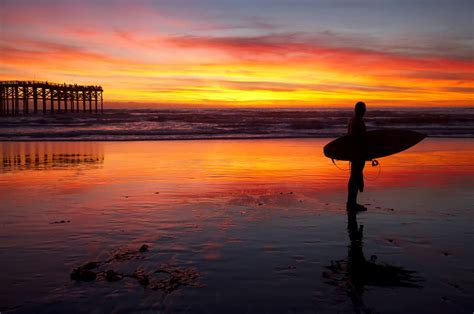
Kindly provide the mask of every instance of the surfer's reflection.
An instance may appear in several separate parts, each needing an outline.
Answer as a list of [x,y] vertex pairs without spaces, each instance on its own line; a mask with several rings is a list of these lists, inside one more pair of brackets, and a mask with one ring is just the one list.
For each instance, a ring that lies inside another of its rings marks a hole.
[[383,263],[376,263],[377,255],[372,255],[367,261],[363,251],[363,236],[364,226],[357,223],[356,211],[347,211],[347,229],[349,237],[348,254],[347,259],[332,261],[330,266],[326,266],[329,271],[323,272],[323,277],[329,280],[326,282],[342,289],[349,294],[355,313],[364,312],[368,310],[363,301],[363,294],[367,286],[386,287],[402,287],[421,288],[420,284],[421,279],[416,272],[399,267]]

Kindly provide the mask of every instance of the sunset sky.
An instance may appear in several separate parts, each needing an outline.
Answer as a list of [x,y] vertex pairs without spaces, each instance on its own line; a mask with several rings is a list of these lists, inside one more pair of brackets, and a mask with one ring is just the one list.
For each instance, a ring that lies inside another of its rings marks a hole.
[[474,2],[453,0],[446,1],[390,0],[369,1],[309,0],[220,0],[124,1],[98,0],[94,1],[0,0],[0,80],[39,80],[61,83],[96,84],[104,86],[106,105],[127,107],[214,106],[257,107],[352,106],[355,101],[362,100],[373,106],[473,106],[474,76]]

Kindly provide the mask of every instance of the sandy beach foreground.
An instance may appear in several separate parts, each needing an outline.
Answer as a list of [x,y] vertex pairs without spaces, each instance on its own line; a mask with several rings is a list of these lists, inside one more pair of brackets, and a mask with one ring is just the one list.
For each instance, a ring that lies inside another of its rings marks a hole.
[[121,313],[161,311],[167,313],[300,313],[368,312],[389,313],[471,313],[474,308],[474,273],[472,244],[474,240],[474,141],[470,139],[428,139],[408,151],[380,160],[382,168],[366,168],[366,191],[359,197],[369,210],[353,217],[345,213],[347,164],[338,163],[339,169],[322,156],[322,147],[329,139],[212,140],[145,142],[5,142],[0,144],[2,162],[0,169],[0,311],[16,313],[37,312],[60,313],[69,312]]

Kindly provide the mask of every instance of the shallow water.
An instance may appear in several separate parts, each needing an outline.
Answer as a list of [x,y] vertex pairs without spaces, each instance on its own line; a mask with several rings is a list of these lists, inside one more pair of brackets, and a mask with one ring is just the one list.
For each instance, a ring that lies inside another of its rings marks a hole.
[[[6,142],[0,144],[3,160],[0,169],[0,312],[149,312],[158,310],[168,313],[294,313],[372,311],[385,313],[412,312],[471,312],[474,307],[473,227],[474,145],[473,139],[427,139],[408,151],[380,160],[382,167],[366,167],[366,190],[359,198],[370,209],[354,218],[346,215],[345,206],[347,171],[337,169],[321,152],[327,139],[128,142]],[[141,285],[135,278],[127,277],[112,283],[100,276],[92,282],[70,280],[71,270],[90,261],[103,261],[102,266],[94,270],[98,273],[110,269],[129,275],[139,269],[155,281],[160,279],[154,271],[165,268],[193,272],[198,277],[170,291]],[[364,226],[362,241],[352,239],[354,223]],[[149,245],[149,252],[136,252],[143,243]],[[349,165],[337,164],[343,170]]]

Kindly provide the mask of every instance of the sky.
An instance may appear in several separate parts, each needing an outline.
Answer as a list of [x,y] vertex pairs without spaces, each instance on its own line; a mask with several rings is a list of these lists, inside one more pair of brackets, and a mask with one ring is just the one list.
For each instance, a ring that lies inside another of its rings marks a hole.
[[371,106],[473,106],[474,76],[474,2],[461,0],[362,0],[284,0],[232,0],[114,1],[0,0],[0,80],[31,80],[104,86],[104,104],[117,107],[295,107],[350,106],[361,99]]

